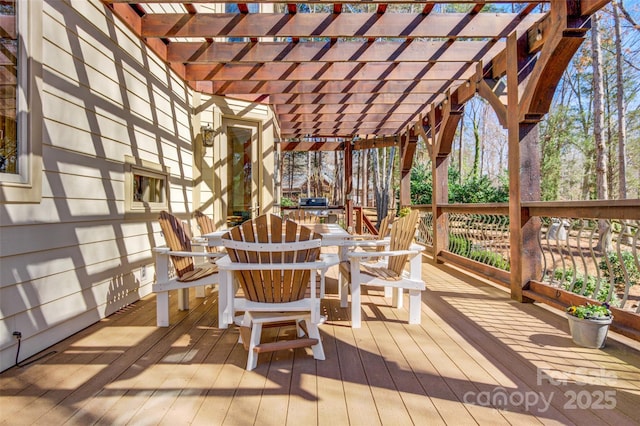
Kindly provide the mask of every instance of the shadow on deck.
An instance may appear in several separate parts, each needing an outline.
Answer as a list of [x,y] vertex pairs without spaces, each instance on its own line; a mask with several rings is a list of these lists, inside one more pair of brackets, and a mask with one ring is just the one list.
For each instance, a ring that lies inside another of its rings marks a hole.
[[[351,330],[348,309],[339,308],[335,279],[328,278],[328,297],[322,304],[328,320],[321,328],[327,360],[315,361],[307,348],[261,355],[256,371],[245,372],[246,352],[237,342],[237,328],[217,329],[217,292],[208,292],[205,299],[192,299],[190,312],[177,312],[172,294],[171,327],[155,328],[155,298],[151,295],[50,348],[58,352],[25,367],[9,369],[0,375],[0,421],[9,424],[239,424],[331,424],[541,424],[640,424],[640,354],[637,343],[611,335],[604,350],[576,347],[569,336],[566,318],[541,306],[514,302],[505,291],[449,267],[423,264],[428,290],[423,294],[422,325],[407,325],[407,309],[395,310],[376,288],[363,295],[363,328]],[[268,328],[265,338],[292,336],[293,327]]]

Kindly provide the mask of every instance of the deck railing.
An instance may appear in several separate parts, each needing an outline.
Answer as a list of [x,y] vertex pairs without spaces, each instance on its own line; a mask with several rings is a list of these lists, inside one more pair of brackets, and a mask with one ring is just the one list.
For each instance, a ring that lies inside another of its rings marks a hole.
[[[636,200],[621,201],[565,202],[547,202],[522,203],[527,215],[538,225],[537,244],[541,254],[540,265],[535,265],[534,270],[540,270],[539,274],[526,288],[527,295],[537,300],[557,298],[556,303],[552,300],[542,300],[560,307],[568,303],[574,303],[572,297],[560,297],[568,294],[580,296],[594,301],[606,302],[627,312],[640,313],[640,201]],[[467,204],[463,205],[438,205],[438,209],[445,217],[445,226],[439,230],[440,234],[436,236],[431,205],[411,206],[421,210],[421,218],[416,239],[425,245],[438,261],[447,262],[469,269],[498,283],[509,286],[511,266],[508,204]],[[444,238],[446,243],[438,253],[434,253],[434,238]],[[523,256],[522,261],[527,262],[532,260]]]

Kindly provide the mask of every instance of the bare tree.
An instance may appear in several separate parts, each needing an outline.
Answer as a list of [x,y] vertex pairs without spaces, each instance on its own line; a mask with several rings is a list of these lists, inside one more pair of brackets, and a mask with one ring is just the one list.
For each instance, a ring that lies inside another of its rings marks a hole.
[[[598,13],[591,16],[592,26],[591,30],[592,52],[593,84],[594,99],[593,104],[594,136],[596,155],[596,184],[597,198],[603,200],[608,199],[606,167],[607,161],[607,153],[604,138],[604,87],[602,73],[602,58]],[[598,245],[598,249],[605,251],[609,250],[611,245],[610,234],[605,221],[600,220],[598,225],[600,238]]]
[[[389,150],[389,157],[387,160],[387,153],[386,149],[372,149],[371,151],[373,158],[373,174],[377,216],[378,221],[382,220],[388,213],[390,202],[389,198],[395,153],[395,147],[391,147]],[[380,156],[380,151],[382,151],[382,156]]]
[[307,178],[306,187],[307,197],[311,197],[311,184],[312,178],[311,157],[311,152],[307,150]]
[[624,94],[623,74],[622,63],[622,46],[620,21],[618,4],[614,1],[613,6],[613,10],[615,33],[616,74],[616,81],[617,91],[616,95],[618,114],[617,126],[618,134],[618,193],[620,199],[626,199],[627,195],[626,172],[626,116]]
[[622,0],[618,1],[620,2],[614,2],[614,4],[625,17],[625,18],[636,30],[640,30],[640,24],[639,26],[625,8]]

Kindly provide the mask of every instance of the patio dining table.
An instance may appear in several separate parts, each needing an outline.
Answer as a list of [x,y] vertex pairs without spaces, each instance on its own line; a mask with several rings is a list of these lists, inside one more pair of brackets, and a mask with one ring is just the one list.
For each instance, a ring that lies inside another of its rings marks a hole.
[[[322,236],[321,246],[326,247],[338,247],[338,254],[330,253],[322,253],[318,265],[318,270],[325,271],[330,267],[338,265],[341,261],[346,260],[347,249],[351,244],[350,239],[351,235],[338,224],[312,224],[308,225],[303,225]],[[234,322],[234,303],[235,289],[233,277],[233,271],[247,268],[246,264],[232,263],[227,255],[215,261],[220,270],[219,295],[219,328],[226,328]],[[218,247],[223,246],[222,237],[229,230],[220,230],[212,233],[202,235],[202,237],[208,240],[209,246]],[[340,297],[346,290],[339,279],[340,284],[338,287]]]

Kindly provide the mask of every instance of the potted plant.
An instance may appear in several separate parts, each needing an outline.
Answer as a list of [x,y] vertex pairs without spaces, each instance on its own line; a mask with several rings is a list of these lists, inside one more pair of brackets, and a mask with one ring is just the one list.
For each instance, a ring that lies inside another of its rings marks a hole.
[[614,319],[607,303],[599,305],[586,303],[585,305],[571,306],[567,308],[566,314],[569,321],[569,326],[573,341],[578,345],[590,348],[600,348],[604,347],[609,326]]

